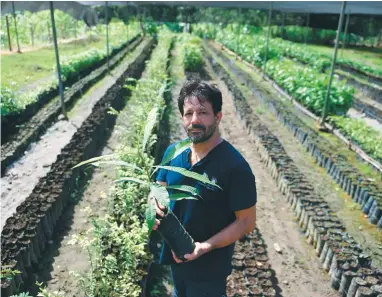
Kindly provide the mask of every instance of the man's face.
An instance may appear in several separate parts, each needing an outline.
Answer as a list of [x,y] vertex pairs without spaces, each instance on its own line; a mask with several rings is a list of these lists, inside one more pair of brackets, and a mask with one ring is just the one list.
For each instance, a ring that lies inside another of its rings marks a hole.
[[188,136],[192,142],[196,144],[204,142],[211,138],[214,133],[219,125],[222,114],[220,111],[215,117],[211,103],[207,101],[201,102],[195,97],[191,97],[184,100],[184,109],[183,122],[185,130]]

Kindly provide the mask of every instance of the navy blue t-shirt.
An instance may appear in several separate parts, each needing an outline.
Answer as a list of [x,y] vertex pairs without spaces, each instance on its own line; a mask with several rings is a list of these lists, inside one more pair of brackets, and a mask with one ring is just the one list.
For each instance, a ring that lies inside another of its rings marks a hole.
[[[190,157],[191,149],[189,148],[168,163],[170,165],[184,168],[198,173],[207,175],[210,180],[214,180],[222,189],[202,183],[190,178],[185,177],[178,173],[162,169],[158,171],[157,181],[165,182],[169,185],[179,184],[192,186],[198,188],[202,199],[192,200],[171,201],[170,205],[171,209],[194,240],[198,242],[205,241],[235,221],[235,212],[254,206],[257,200],[255,178],[248,163],[236,149],[224,140],[210,151],[206,156],[192,167]],[[234,248],[234,244],[207,253],[195,260],[178,264],[174,262],[170,248],[164,243],[160,258],[160,264],[177,264],[177,269],[185,278],[195,280],[210,280],[228,276],[232,271],[231,262]],[[168,147],[164,155],[165,156],[175,144]]]

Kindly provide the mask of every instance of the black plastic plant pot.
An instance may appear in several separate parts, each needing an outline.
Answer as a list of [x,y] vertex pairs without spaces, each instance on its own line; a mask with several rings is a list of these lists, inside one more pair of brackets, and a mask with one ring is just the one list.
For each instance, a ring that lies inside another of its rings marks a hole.
[[193,252],[195,248],[195,244],[193,239],[188,233],[178,219],[171,210],[168,209],[163,218],[160,218],[160,224],[157,230],[163,238],[169,247],[175,254],[180,260],[185,261],[184,254],[189,254]]

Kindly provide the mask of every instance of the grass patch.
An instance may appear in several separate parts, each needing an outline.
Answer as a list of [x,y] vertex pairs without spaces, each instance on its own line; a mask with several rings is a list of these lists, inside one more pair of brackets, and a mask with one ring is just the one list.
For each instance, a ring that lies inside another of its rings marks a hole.
[[[1,57],[2,61],[1,62],[2,68],[1,73],[2,85],[9,85],[13,90],[17,90],[50,75],[54,76],[55,56],[54,49],[51,45],[50,47],[43,48],[36,51],[32,51],[19,54],[5,55]],[[59,49],[60,61],[66,56],[74,55],[88,50],[90,45],[93,48],[101,49],[105,48],[105,38],[101,37],[96,39],[92,38],[84,42],[76,42],[59,45]]]

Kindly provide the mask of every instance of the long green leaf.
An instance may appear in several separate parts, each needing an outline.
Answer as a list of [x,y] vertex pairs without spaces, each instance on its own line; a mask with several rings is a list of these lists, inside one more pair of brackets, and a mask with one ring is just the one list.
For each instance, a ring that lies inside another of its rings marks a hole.
[[166,164],[170,161],[175,158],[188,148],[189,148],[190,144],[190,139],[186,139],[179,142],[173,147],[169,150],[166,156],[162,161],[160,164],[162,166]]
[[149,232],[151,232],[155,222],[156,216],[156,212],[155,201],[153,200],[149,200],[147,204],[147,206],[145,214],[146,221],[148,226]]
[[170,186],[166,186],[166,189],[173,189],[189,193],[193,195],[199,195],[199,190],[196,188],[191,186],[183,185],[172,185]]
[[136,178],[130,177],[125,177],[121,178],[117,180],[113,181],[115,182],[118,183],[116,182],[121,182],[128,181],[137,183],[142,184],[147,184],[147,182],[140,180]]
[[101,161],[92,163],[92,165],[97,166],[104,164],[109,165],[116,165],[128,167],[138,170],[142,172],[144,171],[143,169],[133,164],[130,164],[126,162],[119,160],[113,160],[111,161]]
[[71,168],[73,169],[81,166],[84,165],[102,160],[113,157],[118,156],[115,154],[109,154],[111,155],[106,155],[92,158],[82,162],[78,164]]
[[144,130],[144,134],[142,142],[142,151],[145,151],[147,143],[154,127],[156,123],[157,118],[158,108],[154,107],[148,114],[147,123]]
[[[160,164],[160,165],[164,165],[168,163],[170,161],[175,158],[188,148],[189,148],[190,144],[190,139],[186,139],[179,142],[167,152],[166,156],[165,156]],[[154,173],[160,168],[155,168],[155,169],[152,174],[152,175],[156,174]]]
[[154,198],[162,205],[167,207],[168,209],[169,205],[169,196],[168,192],[165,187],[155,183],[150,184],[150,188],[149,199]]
[[220,189],[222,189],[221,187],[214,182],[210,180],[205,176],[188,170],[183,168],[171,166],[154,166],[157,168],[173,171],[181,174],[187,177],[197,180],[206,184],[209,184],[214,186]]
[[168,197],[170,198],[168,199],[177,201],[186,199],[189,200],[198,200],[198,199],[185,193],[175,193],[177,194],[173,194]]

